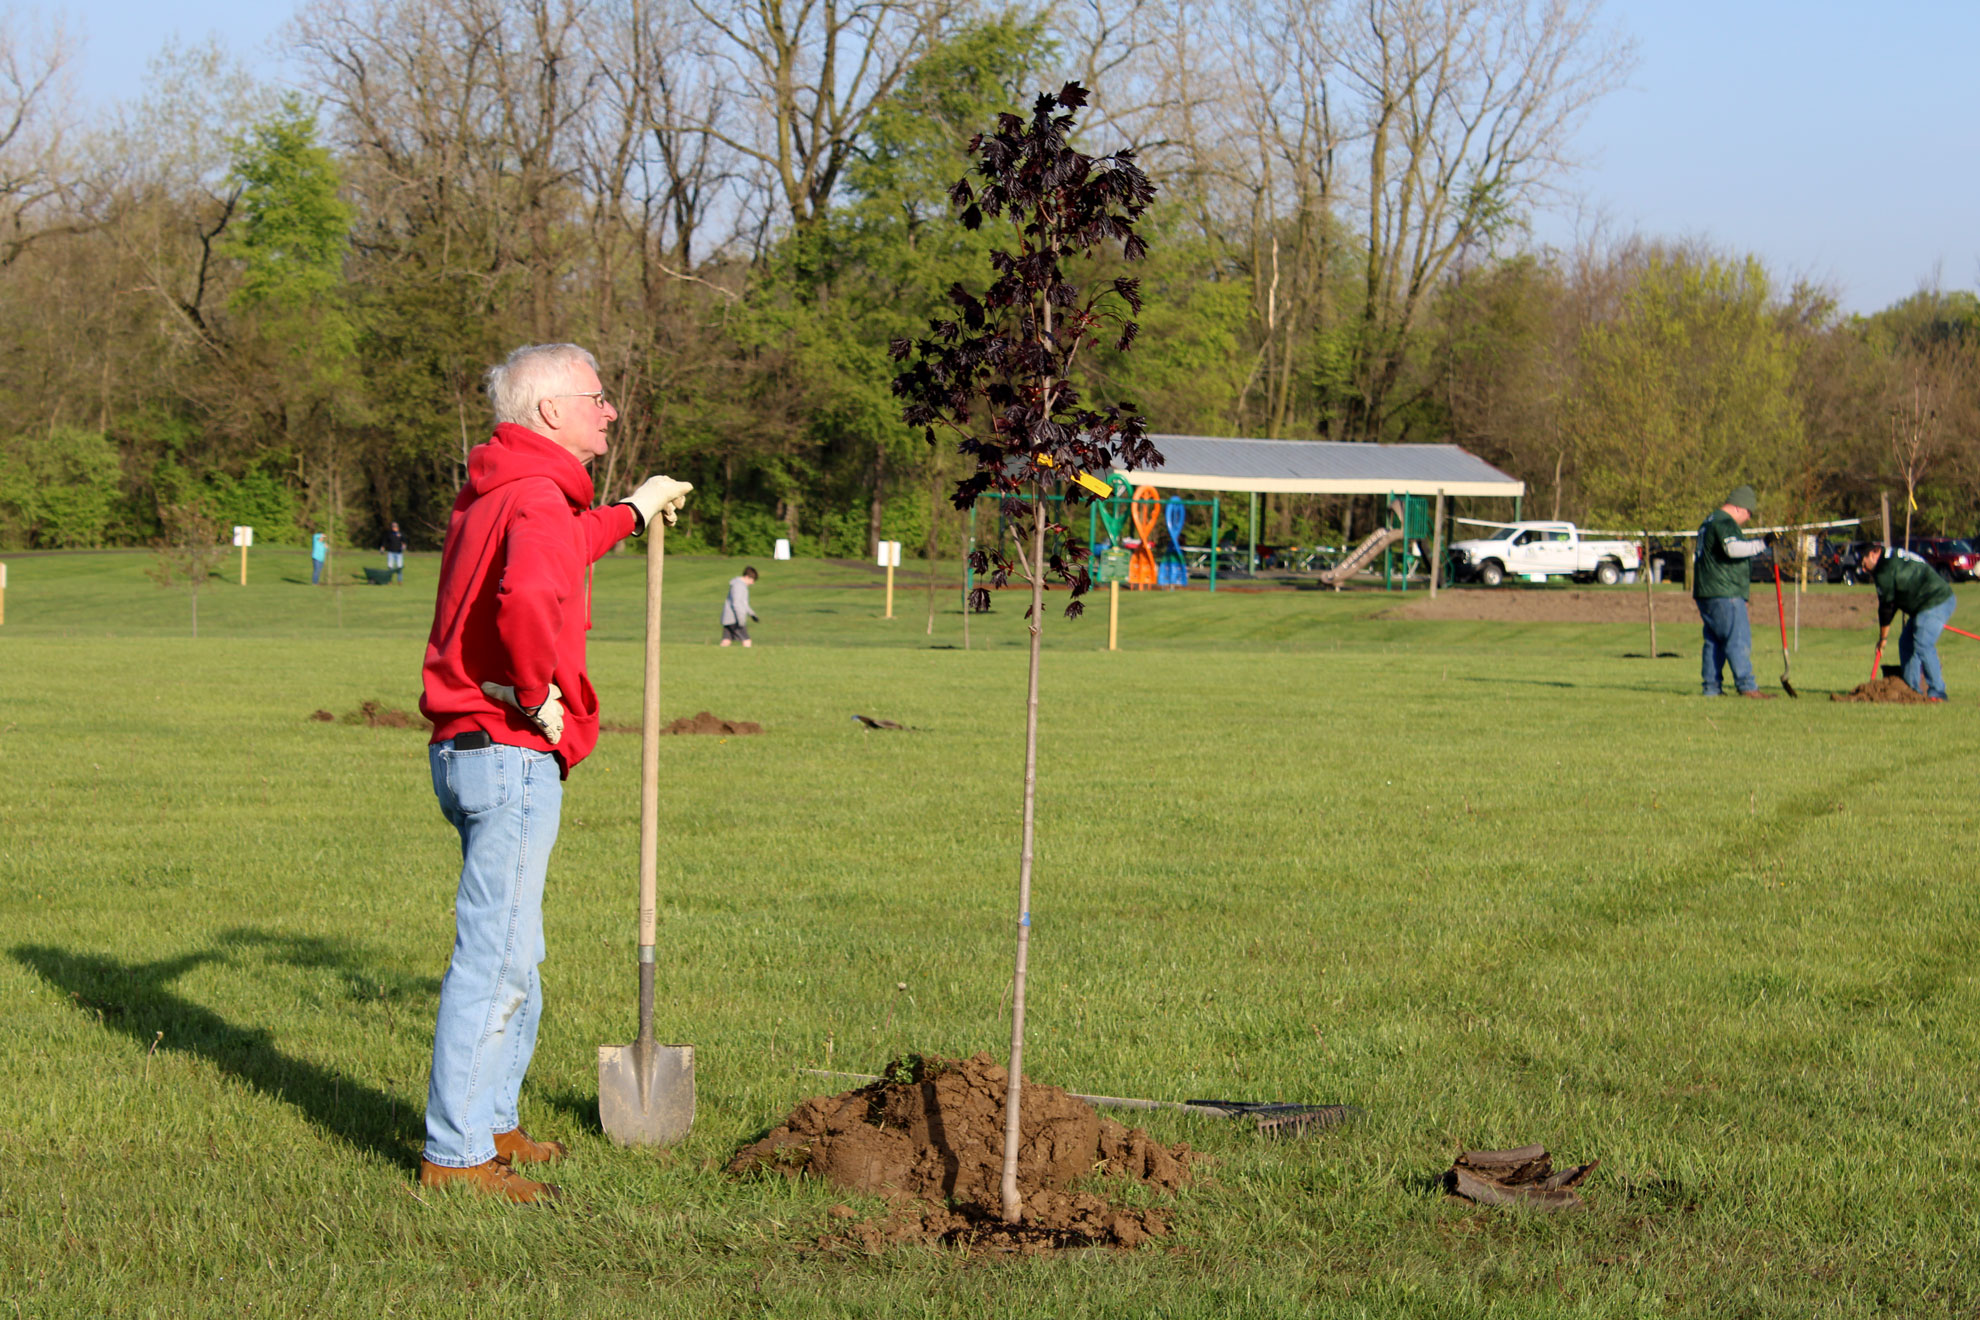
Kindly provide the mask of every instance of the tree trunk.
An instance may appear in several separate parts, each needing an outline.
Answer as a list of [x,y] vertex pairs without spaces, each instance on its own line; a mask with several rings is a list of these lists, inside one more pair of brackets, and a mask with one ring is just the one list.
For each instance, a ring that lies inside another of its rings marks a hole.
[[1030,899],[1034,848],[1039,684],[1044,588],[1043,557],[1046,517],[1042,485],[1034,480],[1032,490],[1031,612],[1029,622],[1029,658],[1025,739],[1025,759],[1019,885],[1019,920],[1012,987],[1012,1032],[1008,1071],[1002,1177],[1002,1217],[1007,1224],[1018,1224],[1023,1204],[1018,1187],[1021,1075],[1030,920]]
[[872,475],[872,489],[869,508],[868,556],[877,555],[882,532],[884,504],[885,451],[883,446],[876,443]]

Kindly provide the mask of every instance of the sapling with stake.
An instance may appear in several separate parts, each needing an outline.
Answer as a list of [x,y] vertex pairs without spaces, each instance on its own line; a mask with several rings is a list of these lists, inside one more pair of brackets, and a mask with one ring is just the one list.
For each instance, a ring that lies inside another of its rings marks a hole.
[[[1040,652],[1045,584],[1049,578],[1070,587],[1066,617],[1078,618],[1088,588],[1087,551],[1050,512],[1049,496],[1060,495],[1074,508],[1110,492],[1104,478],[1115,461],[1139,470],[1162,463],[1147,437],[1145,420],[1129,402],[1089,408],[1072,380],[1082,353],[1104,335],[1124,351],[1134,343],[1142,300],[1135,278],[1095,279],[1083,287],[1066,276],[1065,262],[1115,250],[1132,262],[1146,252],[1133,227],[1153,198],[1154,188],[1128,150],[1095,159],[1073,149],[1068,138],[1089,91],[1073,82],[1037,98],[1029,118],[1007,112],[968,145],[977,181],[959,179],[949,194],[961,224],[975,230],[987,222],[1007,226],[1011,246],[989,254],[994,279],[981,295],[954,283],[947,293],[956,318],[931,320],[928,338],[894,341],[891,355],[907,365],[893,383],[906,422],[935,444],[941,431],[953,436],[968,465],[952,496],[956,508],[967,511],[982,494],[997,495],[1013,528],[1015,562],[1001,549],[971,552],[973,571],[999,589],[1018,576],[1031,588],[1017,940],[1012,985],[1012,1029],[1006,1102],[1001,1205],[1004,1222],[1018,1224],[1023,1209],[1018,1187],[1019,1114],[1034,840]],[[966,608],[987,608],[989,587],[977,586]]]

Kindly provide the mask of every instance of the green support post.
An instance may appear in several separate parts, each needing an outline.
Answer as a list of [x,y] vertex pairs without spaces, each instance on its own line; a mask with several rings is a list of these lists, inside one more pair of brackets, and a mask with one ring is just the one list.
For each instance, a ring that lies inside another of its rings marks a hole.
[[1248,573],[1255,575],[1258,567],[1256,548],[1257,541],[1256,534],[1259,512],[1259,494],[1253,491],[1249,498],[1248,545],[1247,568]]
[[1209,590],[1214,593],[1217,589],[1220,527],[1221,515],[1221,494],[1213,494],[1212,510],[1211,549],[1209,571]]
[[[1393,546],[1383,548],[1383,575],[1385,592],[1392,589],[1392,576]],[[1386,521],[1386,510],[1388,506],[1394,504],[1395,494],[1391,491],[1387,496],[1384,508],[1384,512],[1378,519],[1378,528],[1381,523]]]
[[976,544],[976,520],[977,506],[974,500],[969,508],[967,538],[968,543],[965,552],[965,594],[963,608],[967,612],[973,589],[973,554]]

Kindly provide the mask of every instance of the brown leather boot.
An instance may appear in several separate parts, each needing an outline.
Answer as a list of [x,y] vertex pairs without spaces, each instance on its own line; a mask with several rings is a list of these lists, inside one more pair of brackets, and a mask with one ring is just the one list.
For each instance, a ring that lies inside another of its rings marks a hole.
[[436,1165],[422,1158],[419,1175],[420,1186],[437,1189],[461,1185],[482,1194],[501,1197],[515,1204],[553,1203],[561,1198],[561,1189],[556,1185],[533,1181],[515,1172],[508,1161],[499,1156],[479,1165],[463,1168]]
[[494,1143],[498,1158],[507,1159],[513,1166],[528,1163],[553,1163],[565,1157],[568,1150],[563,1143],[552,1141],[536,1141],[521,1129],[517,1128],[505,1133],[494,1134]]

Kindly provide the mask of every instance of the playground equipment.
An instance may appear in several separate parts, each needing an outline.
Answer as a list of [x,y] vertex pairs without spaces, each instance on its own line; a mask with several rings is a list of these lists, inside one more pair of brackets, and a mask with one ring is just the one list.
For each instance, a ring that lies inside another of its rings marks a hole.
[[1188,572],[1183,539],[1183,530],[1188,512],[1183,498],[1172,494],[1164,504],[1164,521],[1169,535],[1170,549],[1161,556],[1158,567],[1158,584],[1169,587],[1188,586]]
[[1390,515],[1399,526],[1377,528],[1339,563],[1319,575],[1322,582],[1339,590],[1343,583],[1382,553],[1398,542],[1406,539],[1406,528],[1401,525],[1407,521],[1402,500],[1392,500],[1389,506]]
[[1131,589],[1144,590],[1163,583],[1154,553],[1155,535],[1160,507],[1160,493],[1155,487],[1143,487],[1136,490],[1130,503],[1130,510],[1137,538],[1130,567],[1128,582]]

